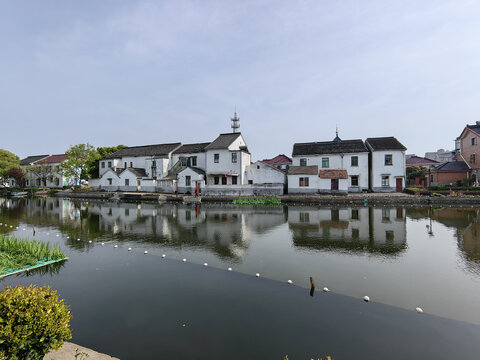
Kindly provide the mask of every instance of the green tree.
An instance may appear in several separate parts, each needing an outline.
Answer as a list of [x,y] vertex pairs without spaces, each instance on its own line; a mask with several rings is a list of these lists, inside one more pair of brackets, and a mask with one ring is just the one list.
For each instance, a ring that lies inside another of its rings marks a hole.
[[68,158],[59,166],[63,169],[63,174],[67,177],[72,177],[77,180],[84,179],[88,179],[88,178],[85,172],[87,166],[92,160],[96,158],[97,153],[94,147],[88,143],[82,144],[72,145],[66,152]]
[[425,167],[419,166],[412,166],[406,168],[406,173],[407,179],[414,179],[418,177],[425,177],[426,175],[427,170]]
[[116,145],[118,146],[108,147],[98,147],[96,150],[97,153],[95,159],[93,159],[88,163],[85,171],[88,178],[98,178],[99,176],[99,160],[103,159],[109,155],[119,150],[128,147],[124,145]]
[[8,176],[8,173],[10,169],[17,167],[19,167],[20,162],[18,156],[17,156],[10,152],[6,150],[0,149],[0,184],[4,182]]
[[41,185],[45,187],[47,186],[47,178],[54,174],[54,170],[51,166],[44,163],[39,163],[39,164],[27,167],[27,174],[30,174],[29,179],[30,180],[40,179],[41,181]]

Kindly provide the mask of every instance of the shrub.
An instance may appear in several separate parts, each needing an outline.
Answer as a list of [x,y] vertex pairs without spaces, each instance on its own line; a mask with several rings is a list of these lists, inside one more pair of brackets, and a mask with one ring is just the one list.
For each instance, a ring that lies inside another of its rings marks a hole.
[[60,349],[64,341],[71,339],[71,330],[68,323],[72,317],[69,307],[63,301],[59,299],[56,292],[48,287],[38,287],[31,285],[26,287],[19,286],[15,287],[6,287],[0,294],[0,359],[29,359],[33,360],[42,359],[52,349]]
[[234,205],[263,205],[276,206],[281,205],[281,199],[277,198],[240,198],[238,199],[234,199],[233,202]]

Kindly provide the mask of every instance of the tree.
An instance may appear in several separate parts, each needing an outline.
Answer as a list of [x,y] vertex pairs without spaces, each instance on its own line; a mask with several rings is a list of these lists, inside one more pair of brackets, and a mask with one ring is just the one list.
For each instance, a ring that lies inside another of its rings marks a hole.
[[72,337],[69,323],[72,316],[69,308],[58,296],[56,292],[48,287],[38,287],[31,285],[26,287],[19,286],[15,287],[6,286],[4,290],[0,292],[0,344],[0,359],[24,359],[41,360],[50,349],[60,349],[64,342]]
[[17,187],[24,187],[25,185],[25,175],[22,169],[18,167],[15,167],[10,169],[7,175],[7,177],[12,178],[15,180]]
[[6,150],[0,149],[0,184],[3,183],[8,176],[8,171],[12,168],[18,167],[20,163],[18,156],[17,156],[10,152]]
[[96,159],[94,159],[88,163],[85,171],[88,178],[98,178],[99,176],[99,160],[103,159],[109,155],[121,149],[126,148],[126,146],[124,145],[116,145],[118,146],[108,147],[98,147],[96,150],[97,154],[95,158]]
[[406,173],[407,179],[414,179],[418,177],[425,177],[426,175],[427,170],[425,167],[419,166],[412,166],[406,168]]
[[27,173],[30,173],[34,175],[33,177],[30,177],[30,180],[39,179],[41,180],[43,186],[46,187],[47,180],[49,176],[50,176],[54,173],[54,169],[49,165],[43,163],[39,163],[39,164],[31,166],[27,168]]
[[68,158],[59,166],[62,168],[63,172],[66,177],[73,177],[77,180],[84,179],[88,179],[88,178],[85,172],[88,164],[96,158],[97,153],[94,147],[88,143],[82,144],[72,145],[66,152]]

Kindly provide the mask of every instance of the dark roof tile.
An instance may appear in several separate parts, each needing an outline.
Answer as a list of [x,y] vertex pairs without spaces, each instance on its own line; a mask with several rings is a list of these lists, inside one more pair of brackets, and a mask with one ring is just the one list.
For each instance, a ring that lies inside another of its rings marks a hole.
[[104,159],[112,159],[119,158],[127,156],[135,157],[140,156],[148,156],[163,157],[168,156],[169,153],[177,149],[181,146],[181,143],[171,143],[167,144],[162,144],[139,146],[129,147],[121,149],[110,155]]
[[431,171],[467,171],[470,169],[467,163],[463,161],[455,161],[453,162],[447,162],[440,165],[431,169]]
[[240,136],[241,136],[241,133],[224,133],[226,134],[221,134],[211,143],[207,146],[206,145],[205,150],[224,149],[228,149],[229,146]]
[[336,141],[320,142],[302,143],[298,143],[294,144],[293,149],[292,156],[313,155],[329,154],[346,153],[350,153],[369,152],[364,143],[360,138],[355,140],[348,140]]
[[205,152],[205,148],[211,143],[208,142],[206,143],[186,144],[182,145],[182,146],[173,152],[176,154],[181,154],[192,153]]
[[20,161],[20,165],[29,165],[35,162],[45,158],[49,156],[50,155],[37,155],[35,156],[28,156],[28,157],[23,159]]
[[376,138],[367,138],[365,142],[367,146],[371,146],[370,147],[373,151],[394,150],[406,150],[406,147],[402,144],[394,137],[380,137]]

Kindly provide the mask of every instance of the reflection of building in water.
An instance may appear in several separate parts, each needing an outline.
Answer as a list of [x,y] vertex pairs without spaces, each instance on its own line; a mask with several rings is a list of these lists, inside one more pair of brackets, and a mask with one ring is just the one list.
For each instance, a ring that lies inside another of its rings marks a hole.
[[464,230],[459,232],[458,236],[459,246],[464,253],[467,259],[468,260],[477,262],[480,269],[480,242],[479,238],[480,234],[480,222],[472,223]]
[[377,251],[386,253],[400,251],[406,248],[406,231],[405,210],[401,208],[357,208],[323,209],[299,208],[295,207],[288,210],[288,220],[289,226],[293,233],[293,241],[296,246],[323,249],[336,249]]
[[211,248],[222,256],[241,258],[249,245],[252,233],[262,233],[286,222],[282,208],[274,208],[262,211],[258,209],[249,211],[247,208],[230,205],[188,205],[180,204],[159,206],[154,204],[114,203],[98,203],[88,206],[88,213],[97,215],[99,230],[145,241],[160,242],[167,243],[172,246],[181,247],[186,246],[193,247],[197,246]]

